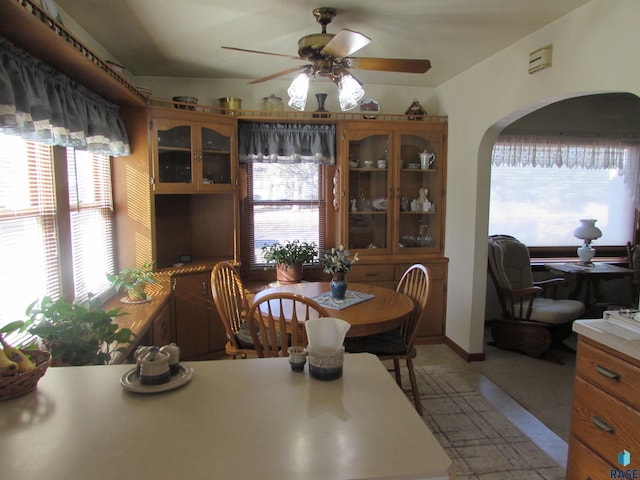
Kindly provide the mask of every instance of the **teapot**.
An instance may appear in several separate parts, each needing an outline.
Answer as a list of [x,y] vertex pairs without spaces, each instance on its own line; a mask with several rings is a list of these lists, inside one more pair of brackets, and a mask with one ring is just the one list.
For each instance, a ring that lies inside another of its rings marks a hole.
[[435,160],[435,155],[434,153],[430,153],[425,150],[425,151],[419,153],[420,159],[421,169],[427,169],[432,165]]
[[158,347],[152,346],[147,353],[139,357],[140,365],[140,383],[143,385],[158,385],[168,382],[170,378],[169,359],[169,354],[159,351]]

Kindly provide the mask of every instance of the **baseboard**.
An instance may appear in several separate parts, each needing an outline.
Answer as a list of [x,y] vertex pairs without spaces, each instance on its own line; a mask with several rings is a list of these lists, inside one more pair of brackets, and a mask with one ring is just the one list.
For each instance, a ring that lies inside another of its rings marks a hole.
[[483,361],[485,360],[485,355],[483,352],[479,353],[469,353],[467,352],[454,342],[448,337],[444,337],[444,343],[463,359],[468,362]]

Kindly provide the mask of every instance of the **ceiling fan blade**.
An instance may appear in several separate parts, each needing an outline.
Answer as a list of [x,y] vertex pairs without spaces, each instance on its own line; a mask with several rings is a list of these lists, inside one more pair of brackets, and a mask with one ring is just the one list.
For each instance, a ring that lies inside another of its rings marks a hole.
[[431,68],[431,64],[429,60],[408,59],[378,58],[361,57],[344,58],[340,63],[345,67],[350,68],[368,70],[407,73],[425,73]]
[[247,84],[253,84],[260,83],[282,76],[301,70],[304,70],[312,65],[306,64],[281,71],[252,81]]
[[360,33],[346,29],[338,31],[322,50],[321,53],[325,56],[336,58],[344,58],[359,50],[372,42],[370,38]]
[[254,50],[238,48],[234,47],[223,46],[220,48],[231,50],[244,52],[251,53],[263,54],[267,55],[278,56],[297,60],[301,60],[302,59],[298,56],[294,56],[283,54],[273,53]]

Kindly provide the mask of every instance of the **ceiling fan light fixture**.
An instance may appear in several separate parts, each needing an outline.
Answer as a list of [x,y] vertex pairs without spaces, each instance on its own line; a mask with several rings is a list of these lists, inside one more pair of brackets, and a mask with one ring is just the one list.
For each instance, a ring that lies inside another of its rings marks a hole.
[[310,82],[312,78],[312,74],[308,69],[294,78],[287,91],[290,98],[288,103],[289,107],[300,111],[304,111],[306,104],[307,96]]
[[348,73],[341,75],[338,82],[339,100],[341,111],[349,111],[356,107],[358,103],[363,97],[365,93],[361,83],[350,74]]

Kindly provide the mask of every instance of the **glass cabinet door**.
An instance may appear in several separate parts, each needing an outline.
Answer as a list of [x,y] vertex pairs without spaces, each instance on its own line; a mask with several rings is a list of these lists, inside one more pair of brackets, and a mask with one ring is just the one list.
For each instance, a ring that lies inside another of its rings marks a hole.
[[399,144],[400,152],[398,193],[399,199],[399,217],[396,242],[399,249],[438,249],[440,242],[439,202],[442,197],[439,166],[440,140],[437,136],[429,139],[428,134],[399,133]]
[[225,135],[216,130],[206,126],[202,126],[200,130],[201,136],[201,143],[202,153],[201,158],[202,164],[201,181],[202,185],[223,184],[230,185],[232,181],[231,160],[231,140],[229,135]]
[[348,141],[349,172],[348,178],[349,209],[347,230],[348,248],[353,249],[377,249],[382,253],[390,248],[390,232],[389,205],[392,200],[389,196],[391,178],[389,167],[389,148],[390,136],[384,132],[379,134],[352,132]]
[[162,184],[190,184],[193,182],[192,159],[192,129],[190,125],[179,125],[175,126],[167,125],[158,125],[157,134],[157,177],[156,181]]

